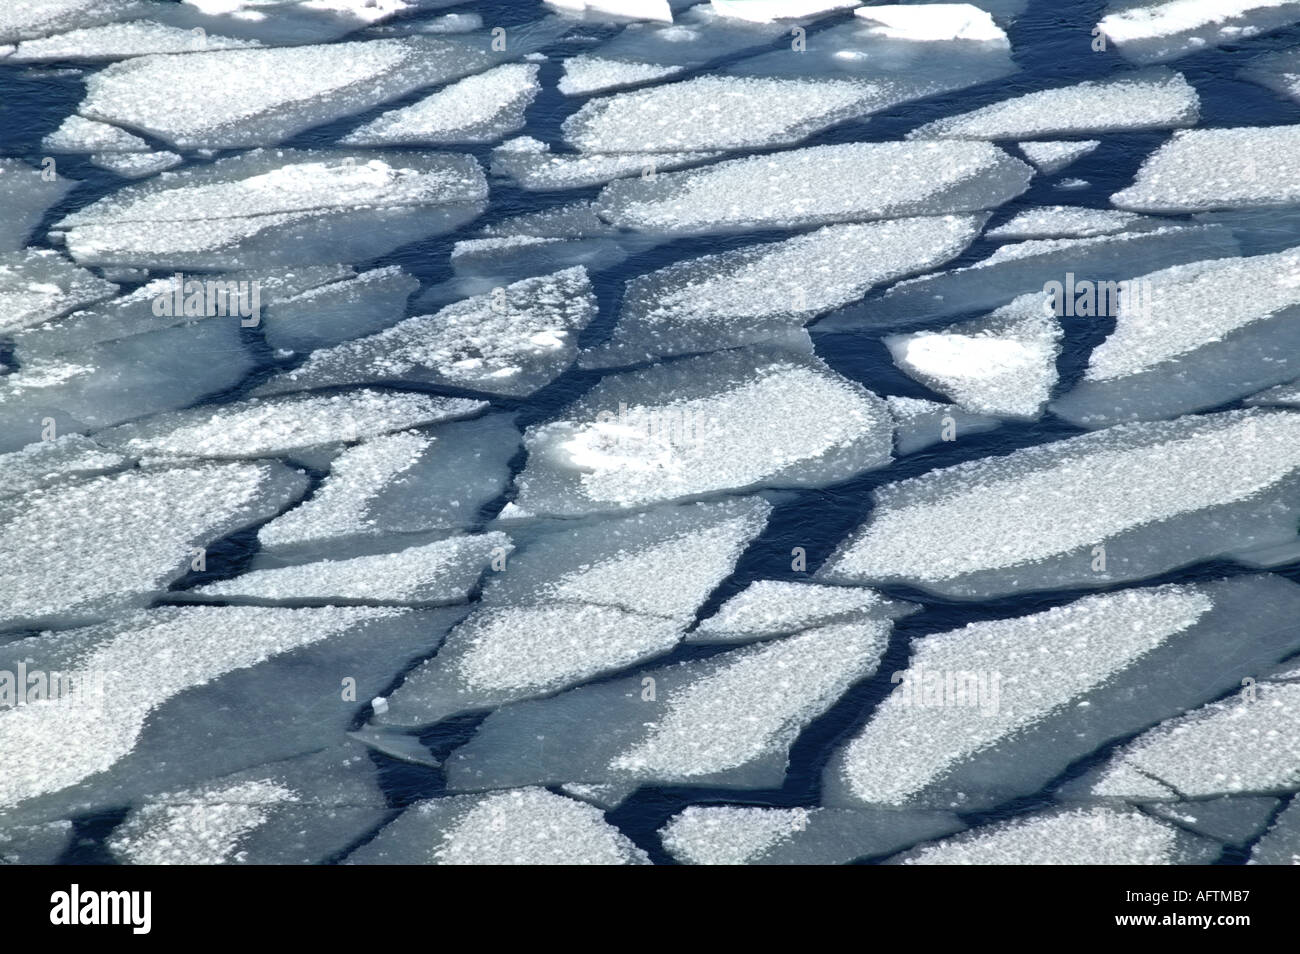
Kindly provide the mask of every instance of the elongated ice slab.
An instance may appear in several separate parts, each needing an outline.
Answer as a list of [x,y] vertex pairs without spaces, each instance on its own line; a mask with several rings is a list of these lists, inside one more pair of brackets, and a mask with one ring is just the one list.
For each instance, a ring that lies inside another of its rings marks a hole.
[[548,782],[683,784],[748,788],[779,786],[785,774],[790,746],[805,727],[829,708],[851,685],[874,672],[887,645],[890,622],[870,620],[833,624],[768,643],[737,649],[709,658],[646,671],[628,679],[577,689],[552,699],[514,704],[490,715],[470,742],[455,751],[445,765],[450,790],[460,790]]
[[253,571],[234,578],[201,586],[172,595],[226,602],[277,605],[306,605],[317,601],[398,604],[447,604],[465,601],[489,562],[499,558],[503,563],[512,546],[505,533],[493,533],[459,536],[394,552]]
[[440,154],[254,150],[200,167],[163,174],[145,183],[124,188],[61,219],[70,253],[79,261],[100,264],[142,264],[154,268],[259,268],[287,264],[310,264],[374,258],[407,242],[453,228],[477,215],[488,192],[485,177],[472,157]]
[[657,21],[671,23],[673,19],[672,10],[667,0],[543,0],[550,6],[569,12],[595,16],[599,19],[602,15],[611,17]]
[[761,23],[771,22],[775,20],[810,17],[852,8],[857,5],[857,0],[711,0],[710,7],[713,12],[722,17]]
[[225,459],[289,456],[295,451],[327,445],[363,441],[383,434],[474,415],[487,407],[484,402],[416,394],[359,390],[327,395],[307,395],[245,401],[213,408],[203,407],[124,426],[100,437],[107,445],[140,456],[199,457]]
[[394,145],[401,144],[490,142],[523,128],[525,111],[541,89],[537,79],[539,67],[533,64],[507,64],[461,80],[411,105],[387,112],[344,137],[342,143],[357,145]]
[[256,47],[262,45],[255,40],[241,39],[205,33],[199,35],[190,30],[148,20],[135,20],[128,22],[77,29],[51,36],[23,41],[11,56],[14,62],[113,60],[150,54],[184,53]]
[[1062,328],[1056,319],[1042,312],[1042,295],[1030,293],[983,320],[936,331],[924,331],[886,337],[884,341],[898,368],[970,411],[988,415],[1027,419],[1040,417],[1057,381],[1056,360],[1061,348]]
[[980,830],[926,847],[901,859],[905,864],[971,865],[1150,865],[1207,864],[1216,859],[1221,846],[1198,838],[1140,812],[1097,807],[1037,814]]
[[581,54],[565,60],[563,64],[564,73],[558,84],[560,92],[569,96],[581,96],[610,89],[666,78],[682,71],[685,67],[678,65],[662,65],[625,61],[588,54]]
[[169,151],[138,153],[96,153],[91,156],[92,163],[125,178],[133,179],[146,177],[182,164],[184,160],[182,156]]
[[57,153],[97,152],[102,153],[146,153],[150,147],[145,140],[113,125],[74,115],[68,117],[56,130],[42,138],[41,148]]
[[751,349],[693,358],[641,371],[607,377],[553,421],[529,429],[525,438],[530,460],[517,481],[516,505],[526,513],[569,515],[639,506],[714,493],[770,486],[823,486],[889,462],[893,426],[884,401],[796,350]]
[[714,75],[593,99],[563,122],[565,140],[579,150],[595,153],[689,151],[770,147],[797,142],[833,125],[864,116],[883,104],[880,87],[852,80],[733,77]]
[[1019,240],[1041,238],[1066,237],[1083,238],[1129,231],[1139,231],[1157,227],[1160,220],[1120,211],[1067,206],[1045,206],[1021,212],[1002,225],[985,232],[985,238],[997,240]]
[[541,277],[525,279],[448,306],[435,314],[413,317],[375,335],[314,353],[303,366],[275,377],[258,391],[263,394],[341,384],[383,381],[419,381],[499,394],[526,396],[555,378],[570,364],[577,352],[577,335],[596,315],[597,303],[584,267],[576,267]]
[[1292,205],[1300,201],[1300,126],[1286,126],[1201,129],[1181,131],[1146,160],[1139,169],[1132,185],[1110,196],[1112,204],[1121,209],[1170,213]]
[[802,226],[834,222],[991,209],[1024,191],[1031,175],[1030,168],[989,143],[964,141],[860,143],[822,146],[727,161],[701,170],[668,173],[651,180],[620,180],[605,187],[596,204],[601,215],[615,225],[643,230],[690,233],[730,231],[749,228]]
[[604,819],[603,813],[590,805],[536,787],[481,795],[443,798],[417,802],[348,859],[349,864],[530,865],[607,865],[650,864],[648,855]]
[[141,130],[184,149],[245,147],[277,143],[307,128],[393,100],[420,87],[449,81],[490,66],[497,58],[486,44],[472,44],[459,39],[416,37],[285,48],[229,50],[185,54],[182,68],[174,56],[157,55],[132,58],[90,76],[79,112],[87,117]]
[[1137,277],[1126,283],[1125,293],[1118,296],[1115,331],[1092,352],[1081,384],[1051,406],[1054,414],[1092,429],[1121,421],[1167,417],[1224,404],[1300,374],[1300,328],[1295,327],[1300,313],[1300,251],[1198,262]]
[[1167,798],[1170,790],[1187,799],[1223,793],[1259,793],[1300,789],[1300,683],[1261,681],[1233,697],[1216,702],[1152,729],[1117,752],[1091,790],[1095,796],[1121,796],[1132,799]]
[[681,167],[700,164],[721,155],[716,152],[657,152],[652,154],[638,153],[551,153],[549,145],[529,137],[519,137],[498,147],[492,154],[492,169],[495,174],[508,175],[525,189],[540,191],[569,189],[601,184],[631,175],[649,177]]
[[145,8],[136,0],[15,0],[7,5],[0,15],[0,43],[12,43],[19,40],[39,37],[73,28],[105,23],[139,14]]
[[787,634],[852,618],[895,619],[915,610],[912,605],[889,599],[877,591],[864,588],[831,586],[759,579],[724,603],[715,614],[703,620],[688,638],[688,642],[711,643],[747,642]]
[[776,864],[840,864],[862,857],[888,854],[918,841],[959,830],[962,823],[947,813],[869,812],[821,808],[774,808],[692,805],[668,820],[659,833],[665,849],[680,863],[705,865]]
[[1162,69],[1035,92],[969,112],[929,123],[908,134],[910,139],[957,138],[998,140],[1060,137],[1102,131],[1119,131],[1194,126],[1199,117],[1199,96],[1181,75]]
[[131,460],[81,435],[71,434],[54,439],[35,442],[18,451],[0,455],[0,497],[10,497],[69,478],[92,476],[125,467]]
[[[196,547],[203,547],[231,532],[272,515],[303,491],[306,480],[278,463],[238,464],[146,469],[93,478],[0,501],[0,564],[5,582],[4,621],[90,618],[143,604],[189,568]],[[68,541],[77,541],[77,559],[68,559]]]
[[961,253],[978,234],[983,216],[947,216],[892,220],[875,223],[834,225],[781,242],[758,245],[682,262],[632,280],[624,294],[619,323],[610,342],[584,353],[579,362],[584,367],[633,363],[665,355],[704,351],[757,342],[803,324],[817,315],[859,299],[873,286],[937,266]]
[[958,599],[1070,586],[1095,586],[1142,577],[1222,554],[1294,542],[1300,414],[1249,410],[1123,426],[946,468],[876,490],[872,518],[843,545],[818,574],[828,580],[863,583],[905,581]]
[[519,450],[519,435],[507,415],[491,415],[480,419],[443,425],[426,434],[411,432],[378,437],[345,450],[331,463],[327,477],[308,500],[264,526],[257,537],[265,550],[320,548],[332,559],[347,555],[346,546],[355,539],[465,527],[477,522],[480,507],[500,495],[508,483],[508,463]]
[[855,15],[870,22],[874,33],[896,39],[931,42],[963,40],[1009,45],[1008,37],[996,24],[989,13],[972,4],[956,3],[939,4],[860,6],[855,11]]

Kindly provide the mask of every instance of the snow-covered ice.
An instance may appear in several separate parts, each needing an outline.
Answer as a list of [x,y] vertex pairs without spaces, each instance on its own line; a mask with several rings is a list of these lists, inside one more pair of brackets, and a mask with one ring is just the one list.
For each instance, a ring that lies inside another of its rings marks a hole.
[[1017,147],[1042,175],[1051,175],[1096,150],[1100,144],[1100,140],[1083,140],[1081,141],[1033,141],[1017,143]]
[[707,643],[739,643],[771,638],[850,619],[895,619],[915,611],[915,606],[884,597],[880,592],[867,588],[830,586],[773,580],[758,580],[722,604],[716,613],[702,621],[688,638],[688,642]]
[[9,334],[57,318],[83,306],[109,298],[118,290],[118,286],[78,267],[56,252],[43,249],[27,249],[16,252],[0,252],[0,334]]
[[1170,60],[1219,44],[1234,44],[1258,34],[1278,29],[1300,21],[1300,4],[1292,0],[1140,0],[1113,3],[1097,25],[1097,30],[1128,59],[1140,62]]

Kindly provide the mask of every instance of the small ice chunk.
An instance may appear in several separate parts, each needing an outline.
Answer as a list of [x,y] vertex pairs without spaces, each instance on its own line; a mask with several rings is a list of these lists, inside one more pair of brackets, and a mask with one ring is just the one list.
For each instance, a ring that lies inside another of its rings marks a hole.
[[757,580],[724,603],[715,614],[703,620],[686,641],[697,643],[734,643],[754,641],[787,634],[852,618],[895,619],[914,611],[917,607],[884,597],[879,591],[865,588],[832,586],[771,580]]
[[928,141],[918,142],[851,143],[813,147],[731,160],[701,169],[660,175],[653,180],[619,180],[605,187],[597,202],[599,213],[611,223],[627,228],[675,233],[721,232],[750,228],[796,227],[842,221],[974,211],[996,207],[1024,191],[1032,174],[1030,168],[989,143],[968,141]]
[[1131,186],[1111,195],[1111,203],[1120,209],[1169,213],[1295,205],[1300,199],[1300,125],[1181,130],[1142,163]]
[[341,443],[351,443],[409,428],[473,416],[487,408],[485,402],[412,393],[359,390],[326,395],[295,395],[278,398],[248,400],[214,407],[202,407],[160,416],[98,435],[104,445],[140,456],[194,457],[224,459],[290,456],[296,451]]
[[885,486],[876,491],[872,518],[839,548],[817,575],[831,582],[874,583],[904,581],[947,596],[969,600],[999,593],[1105,585],[1146,576],[1227,553],[1290,542],[1295,540],[1296,481],[1300,460],[1300,413],[1249,410],[1114,427],[1092,434],[1021,449],[1004,456],[972,461]]
[[1138,811],[1092,807],[1041,813],[984,828],[918,850],[901,859],[904,864],[951,865],[1144,865],[1208,864],[1217,859],[1221,845],[1189,834]]
[[238,463],[166,468],[149,467],[34,491],[0,501],[0,573],[6,585],[2,624],[67,617],[90,619],[147,603],[171,582],[189,569],[195,548],[204,547],[236,530],[272,516],[303,492],[307,480],[282,465],[271,463]]
[[408,106],[388,112],[362,126],[342,139],[344,144],[377,146],[434,143],[467,143],[490,142],[524,127],[524,112],[541,90],[537,77],[539,66],[532,64],[506,64],[458,81]]
[[113,125],[74,115],[67,118],[54,132],[46,135],[41,142],[42,149],[57,153],[145,153],[151,148],[145,140]]
[[908,134],[908,139],[1020,139],[1057,137],[1104,131],[1124,131],[1194,126],[1199,119],[1199,96],[1182,75],[1160,67],[1153,70],[1034,92],[965,113],[928,123]]
[[893,425],[884,402],[861,386],[838,375],[797,348],[726,351],[606,378],[554,420],[528,429],[525,440],[530,460],[517,479],[517,506],[538,514],[571,515],[635,507],[722,492],[734,492],[768,486],[823,486],[889,463]]
[[465,601],[490,561],[504,557],[514,548],[505,533],[492,533],[458,536],[394,552],[252,571],[237,577],[170,594],[175,597],[207,598],[232,604],[247,603],[266,605],[306,605],[314,601],[412,605],[457,603]]
[[984,238],[997,241],[1061,237],[1080,238],[1108,235],[1129,231],[1141,231],[1159,227],[1160,220],[1120,211],[1067,206],[1046,206],[1028,209],[1018,214],[1002,225],[985,232]]
[[634,363],[664,355],[707,351],[762,341],[801,326],[819,314],[858,300],[874,286],[932,268],[959,255],[976,237],[985,218],[975,215],[888,220],[874,223],[833,225],[780,242],[752,246],[682,262],[632,280],[624,293],[619,322],[610,342],[586,352],[578,359],[583,367]]
[[183,157],[170,151],[141,153],[97,153],[91,156],[91,161],[96,165],[109,170],[125,178],[142,178],[175,167],[184,161]]
[[1030,293],[984,319],[936,331],[924,331],[885,337],[884,342],[898,368],[973,413],[1030,420],[1040,417],[1057,381],[1056,361],[1061,349],[1062,329],[1057,319],[1042,312],[1042,296]]
[[685,67],[678,65],[662,65],[616,60],[589,54],[581,54],[564,60],[563,65],[564,74],[558,82],[559,91],[568,96],[582,96],[615,88],[639,84],[665,78],[682,72]]
[[118,290],[118,286],[74,265],[57,252],[44,249],[27,249],[20,252],[0,252],[0,335],[6,335],[57,318],[83,306],[109,298]]
[[262,527],[257,537],[265,551],[320,549],[330,558],[342,557],[348,542],[398,533],[412,533],[465,527],[478,522],[478,509],[501,494],[509,480],[509,462],[519,450],[519,434],[508,415],[497,415],[440,426],[428,434],[409,432],[377,437],[343,451],[330,466],[330,473],[308,500]]
[[1042,175],[1054,174],[1072,163],[1096,150],[1101,145],[1100,140],[1084,140],[1082,141],[1056,141],[1018,142],[1017,147]]
[[348,864],[531,865],[649,865],[647,854],[605,820],[603,812],[592,806],[535,787],[480,795],[433,799],[414,803],[381,832],[349,857]]
[[921,5],[896,5],[862,6],[855,9],[855,15],[873,24],[872,32],[889,38],[930,42],[964,40],[1009,45],[1008,37],[996,24],[989,13],[974,5],[962,3],[928,3]]
[[577,334],[596,316],[597,304],[585,268],[576,267],[545,276],[525,279],[451,305],[434,314],[413,317],[375,335],[315,352],[303,366],[274,377],[257,392],[263,394],[343,384],[391,381],[446,385],[490,393],[523,396],[539,389],[563,372],[577,353]]

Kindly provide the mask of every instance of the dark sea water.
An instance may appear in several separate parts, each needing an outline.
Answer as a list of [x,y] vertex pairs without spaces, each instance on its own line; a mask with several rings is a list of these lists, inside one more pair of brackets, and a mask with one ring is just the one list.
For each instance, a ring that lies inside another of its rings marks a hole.
[[[894,596],[923,603],[923,611],[896,623],[892,644],[876,675],[856,686],[798,738],[785,784],[778,790],[744,791],[645,787],[612,812],[608,818],[660,863],[671,863],[653,833],[686,804],[813,805],[819,802],[821,773],[832,750],[866,723],[877,703],[891,691],[890,674],[905,667],[912,640],[976,620],[1024,615],[1078,598],[1084,591],[1056,591],[970,603],[951,602],[903,587],[883,588]],[[892,466],[826,489],[783,493],[766,530],[698,614],[703,618],[756,578],[806,579],[869,513],[873,488],[940,467],[1082,433],[1079,429],[1050,417],[1035,423],[1014,423],[902,457]],[[1090,31],[1104,12],[1104,3],[1033,0],[1007,30],[1020,72],[992,83],[913,103],[823,132],[800,145],[895,140],[925,122],[1053,85],[1098,78],[1133,68],[1117,55],[1092,53]],[[1202,98],[1201,127],[1300,123],[1300,106],[1236,76],[1248,60],[1258,54],[1300,45],[1300,27],[1224,46],[1173,61]],[[83,95],[83,75],[100,67],[83,64],[5,65],[0,59],[0,152],[40,165],[41,139],[74,112]],[[1129,184],[1143,159],[1168,138],[1167,132],[1103,133],[1101,147],[1053,176],[1036,176],[1027,192],[995,211],[990,228],[1031,207],[1058,203],[1108,209],[1108,196]],[[489,210],[458,232],[411,244],[373,261],[354,263],[358,269],[398,264],[421,280],[425,290],[452,279],[448,256],[455,241],[495,221],[595,197],[600,187],[543,194],[526,192],[494,177]],[[789,236],[789,232],[765,231],[679,239],[660,244],[592,277],[602,312],[582,336],[583,346],[604,340],[615,323],[625,283],[637,275],[687,258]],[[815,333],[816,352],[836,370],[878,393],[944,400],[896,370],[877,336]],[[529,110],[525,135],[557,143],[562,122],[587,100],[558,93],[561,59],[590,49],[590,42],[548,45],[539,78],[544,89]],[[58,172],[81,183],[47,214],[33,244],[44,244],[43,234],[52,222],[126,184],[81,156],[58,156]],[[494,400],[498,408],[516,411],[520,428],[549,418],[600,379],[600,373],[572,370],[528,400]],[[373,754],[393,809],[443,791],[441,773]],[[235,575],[248,566],[257,545],[254,527],[208,548],[208,572],[187,576],[177,588]],[[1105,318],[1092,323],[1066,323],[1066,345],[1059,363],[1063,389],[1081,376],[1089,351],[1111,331]],[[1044,808],[1055,788],[1107,758],[1123,738],[1071,766],[1037,794],[964,818],[973,824]],[[488,26],[518,27],[538,19],[539,6],[519,0],[490,0],[416,14],[417,18],[474,10]],[[111,863],[101,841],[122,817],[119,811],[78,820],[80,842],[63,860],[70,863]],[[308,131],[280,145],[299,148],[331,147],[340,136],[389,109],[420,99],[425,92]],[[420,738],[440,757],[466,740],[483,716],[459,717],[425,730]],[[210,404],[237,400],[282,366],[260,339],[260,329],[244,329],[262,364],[238,389],[212,397]],[[1248,572],[1230,563],[1206,563],[1178,570],[1150,583],[1210,580]],[[947,268],[969,264],[988,255],[997,244],[980,239]],[[718,648],[685,647],[656,664],[710,655]],[[796,545],[807,550],[808,575],[791,572],[789,554]],[[810,46],[819,31],[851,20],[849,14],[826,18],[808,29]],[[492,144],[453,149],[474,154],[486,169]],[[1088,187],[1064,192],[1055,186],[1063,178],[1085,179]],[[1249,851],[1226,849],[1220,863],[1242,863]],[[489,521],[508,500],[504,496],[483,509],[481,522]],[[583,25],[586,36],[613,36],[615,28]],[[187,166],[234,153],[186,156]],[[1300,565],[1276,571],[1300,583]],[[710,73],[726,61],[675,78]],[[411,382],[410,389],[457,394]]]

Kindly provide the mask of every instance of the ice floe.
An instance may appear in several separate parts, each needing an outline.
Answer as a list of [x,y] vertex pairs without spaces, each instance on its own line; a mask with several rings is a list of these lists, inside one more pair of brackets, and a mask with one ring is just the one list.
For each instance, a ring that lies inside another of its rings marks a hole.
[[640,783],[701,785],[734,788],[779,787],[785,774],[789,749],[803,728],[827,710],[850,686],[874,672],[887,646],[890,621],[869,620],[826,625],[803,633],[697,660],[640,672],[631,678],[575,689],[554,698],[510,704],[489,716],[467,744],[454,751],[445,764],[449,790],[471,790],[532,783],[617,783],[630,788]]
[[564,74],[557,85],[561,93],[571,96],[581,96],[610,89],[666,78],[682,71],[686,67],[675,65],[660,65],[624,61],[585,54],[565,59],[563,67]]
[[731,18],[760,23],[765,23],[777,20],[809,17],[849,9],[857,5],[857,0],[711,0],[710,5],[712,11],[722,17]]
[[413,317],[377,334],[314,353],[304,365],[273,378],[258,391],[264,394],[342,384],[384,381],[417,381],[497,394],[527,395],[561,374],[577,353],[577,334],[596,316],[597,304],[585,268],[576,267],[545,276],[525,279],[445,307],[435,314]]
[[543,191],[569,189],[601,184],[630,175],[655,176],[660,173],[712,160],[720,154],[715,152],[675,152],[599,154],[591,153],[551,153],[549,145],[529,137],[521,137],[504,143],[492,153],[492,170],[495,174],[511,176],[524,189]]
[[1288,126],[1199,129],[1181,131],[1148,158],[1139,169],[1132,185],[1111,195],[1111,203],[1121,209],[1169,213],[1292,205],[1300,201],[1300,126]]
[[1265,835],[1261,837],[1252,850],[1249,864],[1268,864],[1291,865],[1300,864],[1300,802],[1293,801],[1286,810],[1281,813]]
[[1199,118],[1199,96],[1181,74],[1158,68],[1151,71],[1080,83],[1075,85],[1029,93],[1016,98],[926,124],[908,134],[910,139],[955,138],[997,140],[1059,137],[1103,131],[1109,132],[1193,126]]
[[106,446],[142,457],[189,457],[228,459],[291,456],[297,451],[360,441],[410,428],[473,416],[487,408],[485,402],[412,393],[359,390],[326,395],[297,395],[266,399],[255,398],[235,403],[182,411],[123,426],[98,436]]
[[1057,382],[1056,360],[1061,350],[1062,329],[1057,319],[1043,312],[1041,295],[1032,293],[1017,300],[982,321],[968,323],[937,331],[924,331],[885,337],[884,342],[898,368],[971,412],[993,416],[1032,419],[1040,416]]
[[377,146],[403,144],[492,142],[523,127],[525,111],[541,89],[537,79],[539,67],[533,64],[506,64],[461,80],[409,106],[388,112],[358,128],[341,140],[344,144]]
[[1110,11],[1097,23],[1097,30],[1127,58],[1141,62],[1168,60],[1202,50],[1208,46],[1232,43],[1300,21],[1300,4],[1292,0],[1142,0],[1111,5]]
[[143,11],[144,5],[135,0],[11,0],[0,15],[0,43],[8,43],[55,33],[75,27],[85,27],[128,18]]
[[707,351],[757,342],[800,326],[818,315],[859,299],[874,286],[935,267],[961,253],[978,234],[985,217],[968,215],[890,220],[875,223],[834,225],[781,242],[752,246],[686,261],[633,279],[625,290],[618,324],[610,342],[583,353],[579,360],[583,367],[634,363],[664,355]]
[[180,53],[246,48],[260,46],[257,41],[214,35],[147,20],[134,20],[73,30],[55,35],[22,41],[11,56],[14,62],[115,60],[149,54]]
[[916,842],[960,830],[963,824],[954,816],[937,812],[917,813],[901,811],[866,812],[821,808],[775,808],[691,805],[670,819],[659,832],[664,847],[679,863],[704,865],[777,864],[842,864],[861,857],[886,855]]
[[52,158],[43,163],[42,168],[37,169],[15,159],[0,158],[0,202],[6,212],[0,220],[0,252],[17,251],[25,247],[35,228],[41,221],[47,209],[59,202],[73,187],[75,183],[58,175]]
[[429,85],[447,82],[490,67],[504,56],[490,52],[488,43],[475,44],[459,38],[413,37],[267,49],[247,49],[136,57],[111,66],[87,78],[87,97],[77,109],[83,116],[143,131],[183,149],[247,147],[277,143],[305,129],[371,108]]
[[20,450],[0,455],[0,497],[10,497],[69,478],[93,476],[124,468],[131,460],[81,435],[71,434],[51,440],[32,443]]
[[1177,828],[1137,811],[1095,807],[1047,812],[1013,820],[928,846],[899,859],[906,864],[972,865],[1145,865],[1210,864],[1221,851],[1219,844],[1184,833]]
[[0,252],[0,334],[10,334],[64,315],[80,307],[109,298],[118,290],[118,286],[74,265],[57,252],[41,249],[28,249],[17,252]]
[[42,148],[55,153],[130,153],[147,152],[150,147],[145,140],[113,125],[74,115],[68,117],[55,131],[45,136],[41,142]]
[[855,9],[855,15],[869,22],[873,32],[890,38],[933,42],[967,40],[1008,45],[1007,36],[996,24],[989,13],[972,4],[956,3],[927,4],[920,5],[896,5],[862,6]]
[[5,584],[3,625],[29,620],[91,619],[145,603],[190,568],[196,550],[238,529],[268,518],[304,492],[306,479],[278,463],[240,463],[140,469],[39,489],[0,501],[0,566]]
[[482,171],[470,156],[438,154],[257,150],[217,161],[210,166],[166,173],[144,183],[123,188],[60,220],[70,253],[81,263],[187,268],[229,269],[370,259],[416,239],[454,228],[481,212],[488,188]]
[[266,344],[278,349],[308,351],[371,334],[397,323],[405,313],[407,299],[419,286],[419,281],[397,266],[387,266],[306,288],[269,303],[262,324]]
[[1081,426],[1096,428],[1122,421],[1161,418],[1221,405],[1300,375],[1300,328],[1293,327],[1300,312],[1300,250],[1269,255],[1198,262],[1132,278],[1117,299],[1115,331],[1093,350],[1079,386],[1052,405],[1053,413]]
[[1060,237],[1080,238],[1114,234],[1129,231],[1144,231],[1159,227],[1161,220],[1122,211],[1068,206],[1045,206],[1025,210],[1003,224],[984,233],[985,238],[1002,241]]
[[942,595],[967,599],[1012,592],[1105,585],[1148,576],[1212,557],[1295,542],[1295,520],[1300,414],[1249,410],[1117,427],[938,470],[879,488],[870,520],[844,543],[818,574],[829,581],[861,583],[907,582]]
[[[1294,651],[1296,639],[1271,630],[1300,604],[1300,587],[1272,577],[1241,577],[1216,584],[1135,589],[1097,595],[1032,615],[969,623],[964,628],[922,637],[914,643],[907,669],[890,677],[898,686],[876,709],[867,725],[830,760],[822,785],[826,804],[964,808],[971,811],[1033,793],[1109,739],[1123,736],[1196,705],[1237,684],[1241,673]],[[1258,606],[1261,618],[1249,618]]]
[[530,428],[524,437],[530,460],[517,482],[516,506],[526,514],[576,515],[767,486],[823,486],[889,463],[893,425],[883,400],[794,347],[723,352],[607,377],[553,421]]
[[891,395],[886,400],[895,424],[895,448],[898,455],[905,456],[941,442],[952,442],[967,436],[995,429],[1002,423],[997,419],[969,412],[956,405],[922,399]]
[[480,419],[442,425],[427,433],[410,432],[377,437],[343,451],[329,466],[329,474],[308,500],[262,527],[257,538],[265,551],[324,550],[323,555],[334,559],[354,555],[348,550],[360,541],[400,533],[416,533],[470,526],[477,522],[479,509],[502,493],[509,482],[509,462],[519,449],[519,436],[508,415],[490,415]]
[[125,178],[142,178],[180,165],[184,160],[182,156],[169,151],[142,153],[97,153],[91,156],[91,161],[96,165]]
[[170,594],[178,598],[264,605],[309,605],[313,603],[451,604],[465,601],[491,560],[504,559],[513,547],[505,533],[492,533],[458,536],[393,552],[252,571],[236,577]]
[[877,591],[865,588],[830,586],[772,580],[758,580],[721,605],[715,614],[703,620],[687,639],[691,643],[738,643],[770,638],[853,618],[896,619],[916,610],[913,605],[889,599]]
[[348,859],[349,864],[524,865],[621,865],[650,863],[647,854],[605,820],[602,812],[592,806],[535,787],[476,796],[442,798],[417,802]]
[[548,5],[567,12],[602,17],[611,17],[672,23],[673,15],[668,0],[542,0]]

